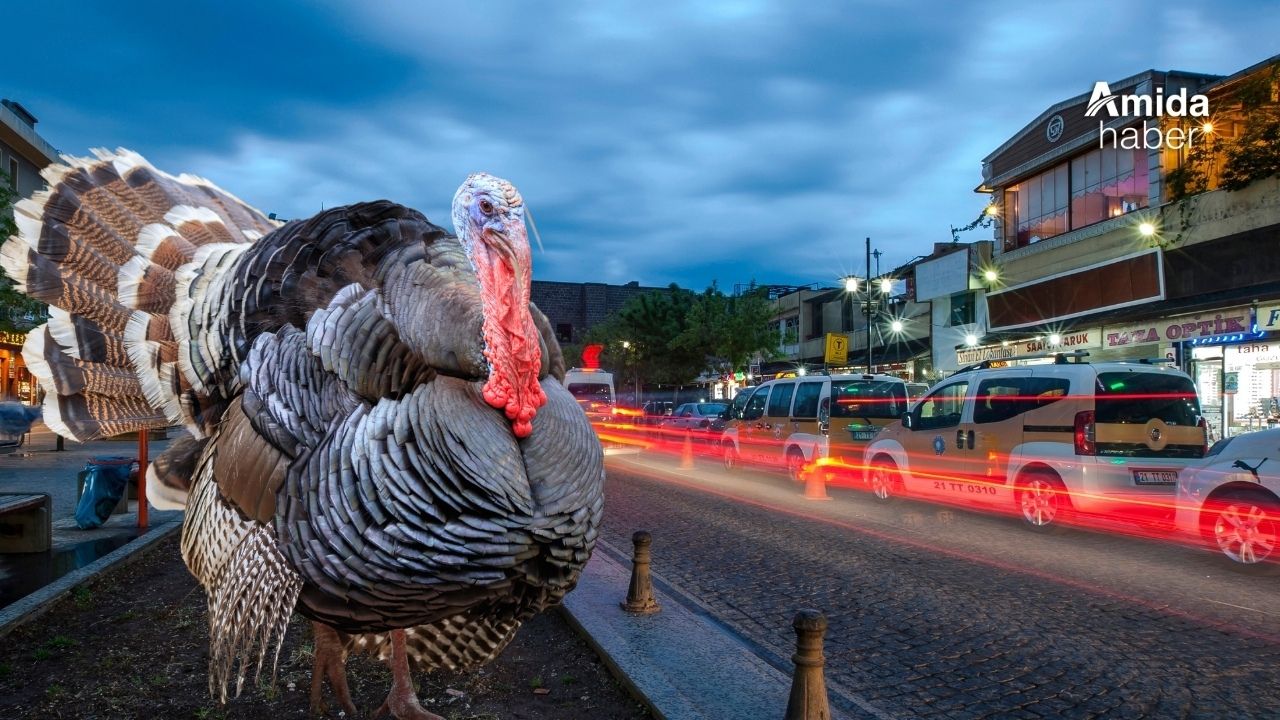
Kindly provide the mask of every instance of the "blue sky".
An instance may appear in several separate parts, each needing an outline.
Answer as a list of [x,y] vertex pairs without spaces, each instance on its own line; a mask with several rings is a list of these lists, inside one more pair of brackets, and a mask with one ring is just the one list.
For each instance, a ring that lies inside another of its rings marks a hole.
[[23,103],[40,119],[39,132],[64,153],[85,154],[90,147],[130,147],[167,171],[203,174],[265,211],[298,218],[335,205],[384,197],[415,207],[446,227],[452,193],[470,171],[485,170],[516,182],[533,212],[547,251],[535,255],[535,279],[684,286],[829,283],[864,266],[863,238],[870,236],[885,269],[924,253],[978,215],[981,159],[1051,103],[1148,68],[1227,74],[1280,52],[1280,2],[1186,2],[948,3],[743,1],[551,2],[64,2],[54,0],[6,8],[8,63],[0,94]]

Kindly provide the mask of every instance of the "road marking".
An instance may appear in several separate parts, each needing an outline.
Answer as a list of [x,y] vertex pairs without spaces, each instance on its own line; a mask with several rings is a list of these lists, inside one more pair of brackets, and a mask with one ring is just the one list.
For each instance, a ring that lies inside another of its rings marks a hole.
[[1213,603],[1239,609],[1246,610],[1263,614],[1270,616],[1280,617],[1280,613],[1272,612],[1255,608],[1214,600],[1210,598],[1200,598],[1203,600]]

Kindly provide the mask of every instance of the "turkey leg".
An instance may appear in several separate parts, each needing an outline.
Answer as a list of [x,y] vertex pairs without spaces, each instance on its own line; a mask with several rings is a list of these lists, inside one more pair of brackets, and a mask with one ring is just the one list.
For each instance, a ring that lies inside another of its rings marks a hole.
[[389,710],[396,720],[444,720],[441,716],[429,713],[421,707],[412,684],[406,650],[406,640],[405,629],[391,630],[392,654],[390,665],[393,676],[393,686],[386,700],[372,716],[376,719]]
[[338,703],[349,717],[356,717],[356,711],[351,699],[345,671],[346,654],[343,639],[333,627],[313,621],[315,644],[314,660],[310,696],[310,711],[315,716],[324,715],[327,711],[322,694],[322,681],[327,678]]

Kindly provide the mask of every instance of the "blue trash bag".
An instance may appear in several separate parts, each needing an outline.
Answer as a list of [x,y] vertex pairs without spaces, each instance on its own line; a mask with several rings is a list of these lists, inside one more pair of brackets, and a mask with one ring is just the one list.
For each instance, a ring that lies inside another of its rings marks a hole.
[[78,527],[82,529],[92,529],[100,526],[107,520],[125,492],[128,480],[137,463],[134,458],[118,456],[94,457],[85,467],[86,475],[84,489],[75,513],[75,519]]

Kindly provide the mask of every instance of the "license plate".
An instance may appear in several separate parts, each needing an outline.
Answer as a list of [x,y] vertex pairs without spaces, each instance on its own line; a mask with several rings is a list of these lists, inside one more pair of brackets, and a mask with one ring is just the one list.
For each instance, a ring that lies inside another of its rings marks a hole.
[[871,441],[876,435],[878,431],[871,430],[861,430],[857,431],[850,431],[853,440],[858,441]]
[[1178,475],[1176,471],[1170,470],[1131,470],[1135,484],[1140,485],[1176,485]]

